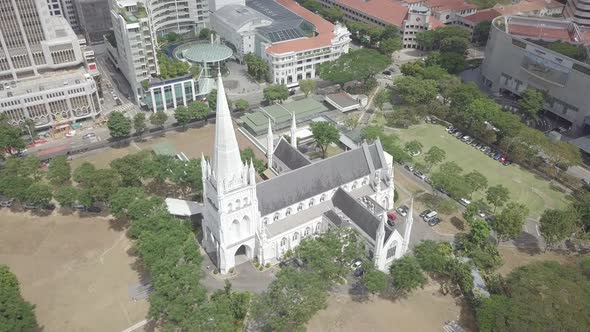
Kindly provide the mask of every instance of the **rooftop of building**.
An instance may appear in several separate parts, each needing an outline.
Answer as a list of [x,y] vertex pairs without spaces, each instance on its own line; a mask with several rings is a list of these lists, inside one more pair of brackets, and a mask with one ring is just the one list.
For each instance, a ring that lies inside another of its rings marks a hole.
[[48,22],[47,26],[50,28],[46,29],[47,34],[46,39],[49,41],[53,41],[57,39],[65,38],[72,39],[78,39],[78,38],[65,18],[61,16],[52,16],[48,18]]
[[473,14],[467,16],[462,19],[465,21],[470,22],[474,24],[475,25],[484,21],[490,21],[497,17],[502,15],[500,12],[495,9],[491,8],[487,9],[485,9],[477,12]]
[[255,135],[261,135],[267,133],[268,119],[271,118],[273,129],[282,129],[290,126],[293,112],[298,122],[306,121],[329,109],[321,103],[311,98],[306,98],[300,100],[282,104],[276,104],[262,108],[259,110],[242,116],[241,120],[245,128]]
[[273,22],[269,25],[258,28],[258,31],[263,35],[271,42],[278,42],[301,38],[312,33],[313,27],[305,22],[305,19],[301,16],[288,9],[274,0],[247,0],[246,5],[259,13],[270,19]]
[[86,80],[92,80],[92,78],[82,66],[77,68],[55,71],[49,71],[37,76],[33,76],[28,78],[19,79],[18,81],[8,81],[0,82],[0,100],[4,98],[16,97],[40,91],[48,91],[53,89],[62,88],[66,86],[71,87],[80,84],[85,83]]
[[493,7],[503,15],[514,15],[539,11],[546,8],[549,9],[555,8],[564,7],[565,5],[555,0],[523,0],[518,3],[509,5],[497,4]]
[[[313,36],[309,37],[301,36],[300,38],[281,42],[277,41],[265,50],[269,54],[279,54],[309,50],[323,47],[330,46],[332,40],[335,36],[333,31],[335,26],[320,16],[308,10],[292,0],[249,0],[248,4],[253,1],[271,2],[282,8],[284,8],[292,14],[313,25]],[[302,27],[307,25],[301,24]],[[266,26],[263,30],[268,28]]]
[[575,44],[588,44],[590,41],[586,38],[587,34],[585,29],[581,28],[573,22],[561,19],[556,19],[532,17],[512,16],[503,16],[494,20],[494,25],[504,31],[510,34],[528,39],[534,39],[546,41],[562,41]]
[[399,3],[388,0],[334,0],[336,2],[378,19],[389,24],[399,27],[401,27],[407,15],[409,9]]
[[434,12],[451,11],[460,11],[472,9],[477,9],[477,6],[474,5],[463,0],[427,0],[423,5],[429,8]]
[[273,23],[272,19],[253,9],[253,7],[244,6],[239,4],[230,4],[224,6],[211,14],[221,21],[230,26],[235,30],[238,31],[245,25],[252,22],[257,25],[270,25]]

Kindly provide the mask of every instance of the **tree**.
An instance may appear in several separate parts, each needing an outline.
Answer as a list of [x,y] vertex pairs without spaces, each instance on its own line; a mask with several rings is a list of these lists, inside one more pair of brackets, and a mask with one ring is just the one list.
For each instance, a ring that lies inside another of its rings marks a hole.
[[144,200],[148,199],[148,196],[142,188],[134,187],[121,187],[113,194],[110,200],[109,205],[112,213],[118,218],[122,218],[127,216],[127,212],[129,207],[134,201],[139,200]]
[[418,62],[410,62],[402,64],[400,68],[401,73],[405,76],[422,77],[424,70],[424,64],[421,62],[416,61]]
[[425,80],[410,76],[405,76],[397,79],[394,84],[397,91],[404,102],[411,105],[427,104],[435,99],[438,93],[436,81],[432,80]]
[[28,187],[34,182],[30,179],[22,176],[5,176],[0,177],[0,192],[9,197],[16,199],[20,201],[25,201]]
[[116,170],[112,169],[99,169],[94,172],[94,175],[91,181],[91,185],[87,188],[94,202],[95,201],[104,202],[108,202],[110,198],[117,190],[121,184],[121,179],[118,174]]
[[110,164],[112,169],[118,173],[124,186],[141,186],[143,179],[147,177],[149,170],[144,167],[146,165],[151,161],[151,152],[147,151],[143,151],[138,153],[132,154],[113,160]]
[[574,145],[564,141],[559,141],[555,142],[549,142],[543,146],[543,150],[555,168],[556,167],[567,168],[572,165],[578,165],[582,163],[581,153],[579,148]]
[[263,161],[257,158],[256,157],[252,148],[247,148],[243,150],[242,150],[240,154],[241,155],[241,159],[243,162],[247,162],[252,161],[255,169],[258,174],[259,174],[263,173],[266,169],[266,167]]
[[590,331],[590,279],[584,276],[579,269],[572,265],[561,265],[555,262],[545,261],[530,264],[517,268],[509,274],[506,281],[509,291],[505,294],[499,294],[483,299],[477,310],[477,323],[480,331]]
[[379,126],[366,126],[368,127],[364,127],[361,131],[361,139],[366,140],[370,143],[374,142],[376,140],[384,135],[383,128]]
[[416,140],[412,140],[412,141],[406,143],[404,147],[404,150],[410,154],[413,155],[418,155],[421,153],[423,146],[420,142]]
[[502,207],[508,200],[510,196],[510,194],[507,188],[500,184],[489,187],[486,193],[486,198],[489,203],[494,206],[494,213],[498,207]]
[[441,242],[437,242],[430,240],[423,240],[413,248],[414,254],[421,268],[427,272],[437,274],[443,274],[448,260],[452,251],[452,249],[448,243]]
[[484,189],[488,186],[488,182],[486,177],[478,171],[474,170],[463,177],[467,184],[469,185],[473,192],[479,191]]
[[306,322],[318,311],[325,308],[327,304],[327,300],[326,283],[316,275],[306,272],[298,272],[291,269],[286,269],[279,272],[276,279],[271,283],[266,291],[253,299],[251,314],[252,319],[260,325],[256,330],[269,331],[294,331],[301,330]]
[[191,112],[188,107],[182,106],[178,106],[175,110],[174,116],[175,116],[176,121],[184,127],[194,118],[193,114],[191,114]]
[[504,241],[515,238],[521,234],[525,219],[529,212],[527,207],[525,205],[517,203],[509,203],[502,211],[500,214],[495,217],[492,227],[499,239]]
[[366,269],[364,273],[361,281],[363,285],[369,292],[374,293],[379,293],[384,291],[388,288],[389,280],[388,276],[383,272],[371,266],[371,267]]
[[30,138],[31,141],[35,140],[36,136],[36,125],[33,119],[29,118],[27,118],[21,126],[22,126],[23,131],[27,132],[29,134]]
[[277,100],[281,102],[285,100],[289,97],[289,91],[285,85],[281,85],[275,84],[274,85],[270,85],[267,87],[263,89],[263,93],[264,99],[272,103],[272,102],[277,101]]
[[75,169],[73,173],[73,177],[74,181],[75,181],[84,187],[88,187],[91,181],[94,176],[94,173],[96,169],[94,165],[88,162],[83,162],[79,167]]
[[331,22],[334,23],[338,21],[342,21],[344,15],[340,9],[336,7],[329,7],[331,8],[323,9],[321,12],[324,17]]
[[79,193],[77,189],[70,186],[66,186],[64,187],[60,187],[56,192],[54,196],[57,201],[60,205],[61,207],[68,208],[72,207],[77,201],[78,199]]
[[316,87],[317,83],[315,80],[307,79],[305,80],[303,80],[299,81],[299,86],[301,90],[305,95],[306,99],[307,98],[309,94],[314,92]]
[[374,102],[375,106],[381,111],[383,111],[383,107],[385,103],[390,102],[391,98],[389,90],[381,90],[375,95]]
[[577,45],[569,43],[564,41],[560,40],[548,43],[544,46],[554,51],[569,57],[583,62],[587,60],[588,56],[583,45]]
[[51,188],[47,185],[40,183],[33,183],[26,189],[25,194],[25,202],[32,205],[36,207],[43,207],[48,205],[52,198],[52,192]]
[[33,180],[38,181],[41,179],[41,160],[35,155],[30,155],[23,159],[20,165],[21,169],[18,173],[26,177],[32,178]]
[[383,54],[389,56],[394,52],[399,50],[403,48],[403,43],[401,37],[397,36],[394,37],[386,39],[384,39],[380,41],[378,50]]
[[541,111],[542,111],[544,100],[545,99],[543,93],[539,90],[528,87],[523,93],[521,97],[522,97],[519,103],[520,108],[525,112],[526,116],[531,118],[536,119]]
[[248,109],[250,107],[249,102],[243,99],[237,99],[234,104],[237,111],[244,111]]
[[487,43],[491,26],[491,21],[487,20],[489,21],[484,21],[480,22],[474,27],[472,40],[476,43],[484,47]]
[[468,236],[470,241],[474,244],[481,247],[488,242],[491,233],[491,229],[488,223],[482,220],[474,220],[471,224],[471,228],[470,232]]
[[335,125],[331,123],[327,122],[316,122],[311,124],[312,133],[314,138],[317,145],[320,149],[322,153],[322,158],[326,158],[326,153],[329,145],[333,143],[337,143],[339,140],[339,132]]
[[553,246],[568,238],[576,231],[578,219],[575,210],[571,208],[568,208],[563,210],[549,209],[544,211],[539,221],[540,226],[539,231],[549,246]]
[[70,180],[71,174],[71,167],[67,160],[67,156],[57,156],[50,161],[48,168],[47,177],[50,182],[54,185],[58,186],[66,183]]
[[426,153],[424,157],[424,161],[427,163],[429,172],[434,165],[435,165],[443,161],[446,157],[446,152],[442,149],[436,146],[432,146]]
[[457,74],[463,70],[466,66],[465,59],[464,55],[453,52],[445,52],[440,54],[440,59],[438,63],[442,68],[446,69],[449,73],[453,74]]
[[199,32],[199,39],[205,39],[209,40],[211,35],[213,34],[212,30],[211,30],[207,28],[202,28]]
[[426,284],[427,280],[417,260],[414,256],[407,255],[394,261],[390,267],[389,271],[393,279],[393,285],[397,291],[403,294],[407,294],[420,287],[422,287]]
[[151,115],[149,119],[150,119],[150,123],[156,127],[160,128],[164,128],[163,127],[168,118],[168,115],[164,112],[156,112]]
[[264,81],[269,71],[269,66],[267,62],[259,56],[249,53],[244,56],[244,62],[246,63],[248,72],[251,75],[259,82]]
[[191,116],[191,120],[201,120],[206,119],[210,111],[210,109],[207,104],[204,103],[199,101],[194,101],[188,105],[189,112]]
[[36,331],[38,327],[34,311],[34,306],[23,299],[20,293],[19,283],[15,275],[9,269],[6,265],[0,265],[0,306],[1,310],[0,319],[0,331],[13,331],[15,332]]
[[158,52],[157,56],[157,60],[159,65],[160,71],[160,77],[164,79],[169,79],[188,75],[191,66],[188,62],[176,60],[169,57],[163,52]]
[[124,116],[122,112],[112,112],[107,122],[107,126],[110,132],[110,136],[116,139],[120,139],[121,138],[126,137],[130,134],[131,128],[131,121]]
[[8,122],[8,118],[6,114],[0,114],[0,149],[5,152],[7,152],[12,155],[18,154],[18,151],[23,149],[27,146],[22,138],[22,132],[20,128],[12,126]]
[[376,74],[386,69],[390,64],[390,58],[381,54],[377,51],[371,49],[364,48],[356,50],[352,50],[348,53],[341,55],[337,60],[321,64],[319,68],[321,78],[343,86],[347,82],[354,80],[360,80],[365,83]]
[[441,41],[441,47],[440,49],[441,53],[448,52],[456,53],[462,55],[467,49],[469,42],[469,40],[465,38],[456,36],[451,36],[453,37],[446,38]]
[[435,30],[426,30],[428,31],[419,32],[416,36],[416,41],[421,48],[426,50],[430,50],[435,48],[436,43],[436,39],[437,39]]
[[138,113],[134,116],[133,123],[133,127],[135,131],[136,134],[140,134],[144,132],[146,128],[146,117],[144,113]]

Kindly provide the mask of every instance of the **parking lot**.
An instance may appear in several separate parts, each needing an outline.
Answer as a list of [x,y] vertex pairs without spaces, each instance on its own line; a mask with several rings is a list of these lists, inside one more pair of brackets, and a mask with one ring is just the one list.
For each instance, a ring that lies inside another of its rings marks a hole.
[[[473,146],[450,134],[441,125],[422,124],[396,131],[402,141],[407,142],[415,139],[423,144],[423,152],[427,151],[431,146],[437,146],[446,152],[446,161],[453,161],[463,168],[464,173],[476,170],[487,176],[489,186],[502,184],[510,191],[511,199],[526,205],[530,211],[530,217],[538,218],[544,209],[562,207],[567,203],[564,193],[557,190],[546,180],[529,172],[515,164],[506,166]],[[482,193],[475,193],[473,199],[484,198]],[[418,161],[423,162],[424,153],[414,158]]]

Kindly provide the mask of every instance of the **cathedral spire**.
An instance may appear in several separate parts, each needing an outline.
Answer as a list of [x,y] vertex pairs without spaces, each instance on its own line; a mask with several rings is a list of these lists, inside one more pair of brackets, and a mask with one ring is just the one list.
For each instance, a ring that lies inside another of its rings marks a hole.
[[291,138],[291,145],[295,148],[297,148],[297,139],[296,135],[297,131],[296,122],[295,112],[293,112],[292,115],[292,122],[290,130]]
[[223,183],[224,180],[230,181],[235,176],[240,176],[241,170],[243,166],[240,156],[240,152],[236,137],[222,80],[220,71],[218,71],[217,83],[216,116],[214,152],[212,163],[212,168],[218,183]]
[[273,162],[273,158],[274,146],[272,128],[271,119],[269,118],[268,122],[267,143],[267,151],[268,169],[272,169]]

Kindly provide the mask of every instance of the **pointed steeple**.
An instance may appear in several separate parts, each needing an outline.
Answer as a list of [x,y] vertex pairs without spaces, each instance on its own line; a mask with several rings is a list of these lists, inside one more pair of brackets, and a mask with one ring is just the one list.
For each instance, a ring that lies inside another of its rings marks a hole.
[[229,183],[234,176],[240,176],[243,165],[241,160],[239,147],[237,141],[223,84],[220,71],[218,71],[217,86],[216,121],[214,149],[214,155],[212,161],[212,167],[218,183],[223,183],[224,179]]
[[291,140],[291,145],[296,148],[297,148],[297,139],[296,135],[297,131],[296,123],[295,112],[293,112],[292,115],[292,122],[290,130]]
[[403,235],[402,252],[402,254],[404,254],[408,251],[413,224],[414,220],[413,215],[414,217],[414,212],[413,205],[414,199],[412,195],[410,206],[408,214],[406,218],[406,226],[405,231]]
[[269,118],[268,122],[267,143],[267,151],[268,169],[272,169],[273,162],[273,158],[274,146],[272,128],[271,119]]

